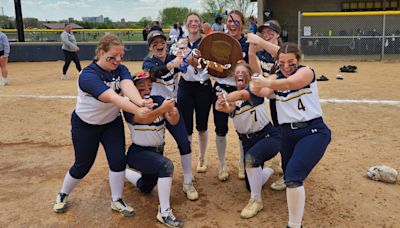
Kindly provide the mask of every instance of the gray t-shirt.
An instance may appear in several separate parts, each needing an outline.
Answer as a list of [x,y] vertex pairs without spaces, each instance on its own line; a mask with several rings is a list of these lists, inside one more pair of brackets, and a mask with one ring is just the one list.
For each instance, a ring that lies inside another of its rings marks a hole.
[[72,52],[76,52],[78,48],[77,43],[75,37],[71,31],[71,33],[64,31],[63,32],[61,35],[61,40],[63,44],[61,49]]
[[220,24],[214,23],[212,26],[212,31],[219,31],[224,32],[224,24]]

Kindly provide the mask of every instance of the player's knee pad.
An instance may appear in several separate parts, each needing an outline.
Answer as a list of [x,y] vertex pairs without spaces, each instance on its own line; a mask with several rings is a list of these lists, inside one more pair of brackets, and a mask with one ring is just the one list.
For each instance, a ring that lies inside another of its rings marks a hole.
[[171,177],[173,176],[174,168],[173,162],[171,160],[167,159],[166,162],[165,162],[163,167],[160,171],[159,177],[161,178],[166,177]]
[[285,180],[285,184],[287,188],[295,188],[300,187],[304,184],[303,183],[302,181],[288,181],[286,182]]

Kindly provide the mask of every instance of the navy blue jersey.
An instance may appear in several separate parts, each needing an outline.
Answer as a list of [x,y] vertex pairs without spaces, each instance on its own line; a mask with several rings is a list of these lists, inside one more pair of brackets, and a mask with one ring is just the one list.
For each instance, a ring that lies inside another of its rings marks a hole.
[[[263,51],[259,51],[256,53],[258,58],[260,61],[261,66],[264,73],[268,75],[272,74],[271,71],[271,70],[275,64],[276,65],[274,58],[272,57],[270,53],[269,53],[265,50],[261,50]],[[277,69],[277,67],[274,68]]]
[[120,109],[111,103],[105,103],[99,100],[98,97],[107,90],[110,89],[114,90],[117,94],[121,93],[120,81],[125,80],[131,80],[131,75],[128,69],[124,65],[119,65],[116,70],[110,72],[106,71],[94,62],[87,67],[83,69],[78,80],[78,91],[77,102],[75,110],[76,114],[85,122],[91,124],[99,125],[108,123],[116,119],[120,113]]
[[151,95],[158,95],[164,97],[177,98],[178,78],[178,72],[179,72],[177,68],[175,68],[171,71],[167,69],[166,65],[176,57],[173,55],[167,54],[166,58],[164,62],[157,58],[153,56],[145,58],[144,63],[143,61],[142,69],[149,72],[155,78],[155,82],[152,83],[152,88]]

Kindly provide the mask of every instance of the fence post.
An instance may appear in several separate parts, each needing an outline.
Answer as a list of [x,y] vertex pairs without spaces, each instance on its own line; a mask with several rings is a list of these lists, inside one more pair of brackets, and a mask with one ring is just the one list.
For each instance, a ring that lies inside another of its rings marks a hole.
[[298,11],[298,46],[301,51],[301,37],[300,39],[301,35],[301,11]]
[[383,18],[383,23],[382,27],[383,25],[382,40],[382,45],[381,60],[382,62],[384,59],[385,45],[385,41],[386,31],[385,33],[386,27],[386,16],[384,13]]

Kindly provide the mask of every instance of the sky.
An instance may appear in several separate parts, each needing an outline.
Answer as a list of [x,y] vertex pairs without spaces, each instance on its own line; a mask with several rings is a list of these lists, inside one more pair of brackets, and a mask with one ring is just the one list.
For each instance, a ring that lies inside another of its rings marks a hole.
[[[21,0],[22,11],[23,17],[32,17],[37,18],[40,20],[54,20],[56,21],[66,19],[72,17],[76,20],[82,20],[82,17],[103,15],[104,17],[108,17],[113,21],[119,21],[123,18],[128,21],[138,21],[144,17],[151,17],[152,20],[156,20],[159,15],[159,11],[164,8],[171,7],[185,7],[199,11],[202,11],[201,0],[119,0],[38,0]],[[2,8],[4,15],[8,16],[15,17],[15,13],[14,0],[0,0],[0,6]]]

